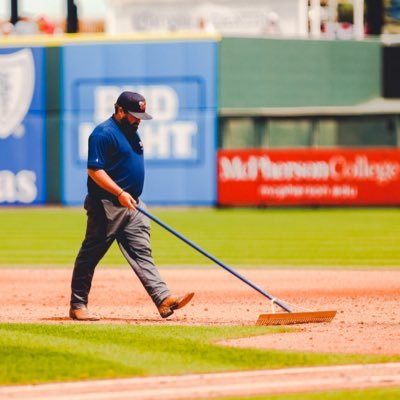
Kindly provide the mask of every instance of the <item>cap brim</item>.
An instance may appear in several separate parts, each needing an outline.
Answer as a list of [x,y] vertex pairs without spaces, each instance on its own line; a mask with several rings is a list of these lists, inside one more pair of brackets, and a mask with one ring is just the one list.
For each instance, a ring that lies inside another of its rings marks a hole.
[[135,117],[142,120],[151,120],[153,117],[145,112],[141,113],[129,111],[128,110],[129,114],[130,114]]

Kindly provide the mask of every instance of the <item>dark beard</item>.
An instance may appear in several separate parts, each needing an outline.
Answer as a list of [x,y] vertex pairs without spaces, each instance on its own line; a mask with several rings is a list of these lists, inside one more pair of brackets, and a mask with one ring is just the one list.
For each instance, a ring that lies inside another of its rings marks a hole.
[[119,121],[119,125],[121,129],[125,134],[130,136],[136,134],[138,129],[138,123],[130,124],[127,118],[125,117]]

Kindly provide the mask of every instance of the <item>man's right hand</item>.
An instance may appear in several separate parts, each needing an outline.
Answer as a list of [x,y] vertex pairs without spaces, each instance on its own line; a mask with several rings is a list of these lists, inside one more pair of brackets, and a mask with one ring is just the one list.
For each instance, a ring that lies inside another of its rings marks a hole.
[[118,199],[121,205],[130,209],[135,210],[137,209],[135,207],[137,204],[135,200],[128,192],[123,191],[121,187],[118,186],[104,170],[100,169],[96,170],[88,169],[88,174],[95,182],[98,185],[105,190],[115,195]]
[[136,210],[135,206],[136,208],[137,203],[133,197],[127,192],[123,191],[118,197],[118,199],[121,205],[130,209],[135,210]]

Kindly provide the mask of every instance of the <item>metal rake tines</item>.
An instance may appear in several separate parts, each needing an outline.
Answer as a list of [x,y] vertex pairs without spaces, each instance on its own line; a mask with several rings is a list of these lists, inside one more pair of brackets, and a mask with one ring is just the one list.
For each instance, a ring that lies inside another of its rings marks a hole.
[[308,311],[306,312],[279,313],[263,314],[259,315],[256,325],[288,325],[292,324],[313,323],[329,322],[336,316],[336,311]]

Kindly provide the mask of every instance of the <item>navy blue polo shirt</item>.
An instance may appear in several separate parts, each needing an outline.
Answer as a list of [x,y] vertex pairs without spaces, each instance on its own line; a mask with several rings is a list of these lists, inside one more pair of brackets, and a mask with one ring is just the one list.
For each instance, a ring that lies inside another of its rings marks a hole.
[[[144,165],[143,148],[141,140],[137,133],[126,134],[120,128],[112,116],[110,118],[96,127],[89,137],[89,143],[87,169],[103,169],[111,178],[115,182],[125,191],[129,193],[136,199],[141,195],[144,183]],[[115,196],[100,187],[88,176],[88,193],[99,198],[107,198],[115,201]]]

